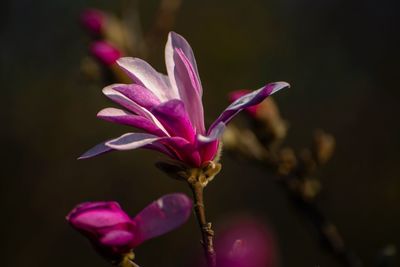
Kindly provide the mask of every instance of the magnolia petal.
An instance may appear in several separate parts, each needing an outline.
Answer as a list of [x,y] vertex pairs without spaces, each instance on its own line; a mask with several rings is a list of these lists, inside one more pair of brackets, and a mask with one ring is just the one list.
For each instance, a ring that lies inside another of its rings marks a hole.
[[206,136],[200,135],[197,136],[198,146],[199,149],[201,154],[202,162],[211,161],[209,160],[214,160],[218,153],[219,143],[219,139],[223,133],[225,129],[225,123],[221,122],[216,126],[215,126],[211,132]]
[[185,194],[179,193],[175,193],[166,195],[155,201],[149,205],[136,216],[133,220],[137,227],[137,231],[138,237],[135,238],[137,245],[147,240],[164,234],[177,228],[187,221],[190,216],[192,207],[192,202]]
[[176,84],[179,92],[180,98],[184,103],[188,114],[190,119],[198,134],[205,134],[203,105],[202,104],[201,95],[198,88],[201,88],[200,82],[194,69],[190,62],[182,51],[181,49],[175,49],[173,58],[175,63],[174,74]]
[[163,78],[156,70],[143,60],[136,58],[125,57],[117,60],[117,64],[132,78],[135,83],[142,85],[152,91],[161,101],[165,101],[169,99],[178,98],[177,92],[168,87]]
[[113,149],[105,145],[106,141],[95,146],[87,151],[78,158],[78,160],[91,158],[108,152],[112,151]]
[[192,125],[190,121],[189,116],[185,109],[184,103],[180,100],[174,99],[161,104],[155,107],[151,110],[152,114],[163,124],[164,128],[168,131],[171,136],[178,136],[182,137],[186,139],[190,142],[194,142],[195,133]]
[[133,241],[134,237],[135,237],[133,233],[126,230],[120,229],[116,229],[118,230],[113,230],[109,232],[108,232],[99,240],[102,245],[105,246],[126,246],[130,244]]
[[207,143],[200,143],[200,147],[199,145],[201,155],[202,163],[209,161],[214,161],[218,155],[219,147],[220,143],[219,140],[215,140]]
[[126,84],[122,85],[121,85],[113,87],[113,89],[119,92],[146,109],[151,109],[152,107],[160,104],[160,100],[158,98],[153,92],[146,88],[140,85],[134,84],[130,84],[124,85]]
[[200,154],[198,150],[194,145],[187,140],[181,137],[164,137],[166,138],[161,138],[156,142],[161,144],[165,145],[164,146],[169,148],[176,156],[179,160],[191,165],[199,167],[202,163]]
[[113,84],[106,87],[102,90],[103,94],[109,98],[116,103],[133,112],[137,114],[138,115],[145,117],[149,117],[150,115],[148,110],[140,105],[136,102],[130,99],[113,88],[125,86],[125,84]]
[[127,133],[115,139],[106,142],[106,146],[107,146],[113,149],[120,150],[130,150],[138,148],[143,147],[156,141],[162,138],[151,134],[141,133]]
[[189,61],[192,66],[195,73],[199,82],[200,86],[198,90],[199,95],[202,96],[202,91],[200,79],[196,61],[192,49],[187,41],[180,35],[174,32],[170,32],[168,36],[168,40],[165,49],[165,57],[167,72],[170,78],[171,86],[178,90],[177,88],[174,70],[175,69],[174,54],[176,48],[181,50]]
[[154,143],[149,144],[143,147],[144,148],[145,148],[157,151],[162,153],[168,156],[173,159],[179,159],[176,155],[176,154],[163,144],[158,142],[154,142]]
[[[232,103],[241,97],[252,92],[252,90],[243,89],[241,90],[237,90],[230,93],[229,94],[229,102]],[[245,109],[251,116],[255,117],[256,116],[259,105],[255,105],[253,106],[248,107]]]
[[242,110],[251,106],[257,105],[262,102],[265,98],[274,93],[286,87],[291,86],[285,82],[276,82],[268,84],[262,88],[254,91],[239,98],[227,107],[212,125],[209,129],[209,132],[213,131],[213,128],[217,126],[221,122],[226,124],[236,115]]
[[114,84],[109,86],[108,86],[103,89],[103,93],[109,98],[120,105],[135,113],[140,116],[142,116],[149,119],[150,120],[160,129],[168,136],[168,134],[164,127],[162,125],[152,113],[147,109],[141,106],[121,93],[115,90],[114,87],[119,87],[122,85],[120,84]]
[[139,116],[120,109],[112,108],[106,108],[102,110],[97,114],[98,118],[111,122],[134,127],[145,131],[148,133],[153,134],[159,136],[165,136],[164,132],[156,126],[153,122],[148,119],[144,117]]
[[223,122],[219,122],[210,132],[207,136],[202,135],[198,135],[197,138],[197,140],[201,143],[209,143],[219,139],[223,133],[226,127],[226,126]]
[[67,218],[71,225],[78,229],[88,232],[94,231],[99,228],[109,227],[118,224],[129,223],[130,219],[128,215],[124,212],[116,202],[100,202],[94,203],[84,203],[79,205],[71,211]]
[[93,209],[101,208],[102,209],[106,209],[119,210],[121,209],[120,205],[116,202],[115,201],[111,201],[105,202],[100,201],[98,202],[85,202],[78,205],[67,215],[67,220],[68,220],[72,217],[80,213],[81,212]]
[[170,90],[174,90],[176,91],[176,95],[177,97],[175,98],[179,98],[179,96],[178,92],[176,88],[172,88],[171,81],[170,83],[170,78],[168,77],[169,76],[162,73],[159,73],[160,77],[164,80],[165,84],[169,87],[167,88],[170,88]]

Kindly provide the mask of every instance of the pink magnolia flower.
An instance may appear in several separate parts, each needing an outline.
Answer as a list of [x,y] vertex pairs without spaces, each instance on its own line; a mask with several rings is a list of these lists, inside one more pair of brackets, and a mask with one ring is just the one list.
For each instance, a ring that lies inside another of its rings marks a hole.
[[106,15],[101,10],[93,9],[86,9],[81,13],[80,17],[80,21],[83,27],[90,33],[97,35],[101,34],[102,31],[104,27],[106,19]]
[[191,214],[192,202],[185,194],[178,193],[163,196],[149,205],[133,218],[129,217],[116,202],[89,202],[80,204],[71,211],[66,218],[72,226],[88,238],[96,249],[106,258],[110,260],[118,260],[121,256],[129,252],[142,243],[147,240],[164,234],[178,227],[188,220]]
[[114,46],[108,42],[104,41],[96,41],[91,44],[90,49],[90,53],[103,64],[108,66],[114,64],[117,60],[117,59],[121,57],[122,54],[121,51]]
[[195,58],[190,46],[183,37],[171,31],[169,35],[165,50],[165,58],[168,76],[162,74],[153,69],[149,64],[139,58],[119,58],[116,63],[122,68],[133,81],[133,84],[113,84],[103,89],[103,93],[125,109],[108,108],[101,110],[97,116],[102,119],[116,123],[132,126],[144,131],[146,133],[128,133],[100,144],[83,154],[80,158],[89,158],[113,150],[128,150],[142,147],[157,150],[176,160],[182,161],[190,166],[199,167],[204,163],[214,159],[217,153],[220,137],[227,123],[243,109],[257,104],[270,95],[281,89],[290,86],[284,82],[270,83],[259,89],[239,98],[226,108],[210,127],[206,130],[204,120],[204,114],[202,100],[203,91]]

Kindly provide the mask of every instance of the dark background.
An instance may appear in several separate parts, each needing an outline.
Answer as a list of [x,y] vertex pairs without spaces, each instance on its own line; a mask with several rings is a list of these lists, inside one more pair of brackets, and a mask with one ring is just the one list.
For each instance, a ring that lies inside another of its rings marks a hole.
[[[266,82],[284,80],[291,83],[292,88],[275,95],[283,116],[290,121],[289,143],[298,148],[309,145],[313,129],[320,127],[334,134],[337,140],[337,150],[333,159],[320,173],[324,186],[320,204],[345,237],[348,245],[359,254],[367,266],[372,266],[379,251],[388,244],[400,245],[400,166],[399,83],[399,0],[363,1],[334,0],[316,1],[306,0],[204,1],[184,1],[174,29],[186,37],[195,51],[203,84],[206,116],[211,122],[227,104],[226,95],[232,89],[257,88]],[[89,200],[117,200],[132,214],[163,194],[175,191],[189,192],[184,184],[169,179],[154,167],[153,163],[162,157],[156,153],[143,150],[110,154],[87,161],[76,161],[77,157],[89,147],[107,138],[121,134],[126,129],[95,119],[96,112],[109,104],[101,93],[102,83],[89,83],[83,78],[79,67],[81,60],[87,53],[87,37],[76,22],[79,14],[84,7],[96,7],[117,12],[120,1],[19,0],[2,2],[0,31],[2,125],[1,129],[2,151],[1,155],[2,251],[1,266],[78,266],[108,266],[89,246],[87,242],[67,225],[64,217],[75,204]],[[312,229],[303,218],[296,213],[279,186],[262,170],[226,155],[222,159],[223,171],[207,189],[206,196],[209,217],[215,224],[239,212],[255,214],[265,219],[276,232],[281,266],[339,266],[317,243]],[[137,249],[137,262],[143,266],[191,266],[199,248],[196,222],[192,219],[177,231],[148,242]],[[141,1],[140,12],[145,27],[151,25],[158,1]],[[161,48],[152,63],[161,71],[163,52]]]

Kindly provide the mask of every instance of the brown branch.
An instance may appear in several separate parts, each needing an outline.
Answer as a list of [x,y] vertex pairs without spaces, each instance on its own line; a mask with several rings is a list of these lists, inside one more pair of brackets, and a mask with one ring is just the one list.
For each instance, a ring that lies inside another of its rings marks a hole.
[[216,267],[216,255],[213,244],[214,234],[211,223],[207,221],[205,213],[205,209],[203,197],[203,194],[206,183],[203,182],[206,180],[202,172],[194,172],[194,174],[188,178],[188,182],[191,189],[193,193],[194,203],[194,209],[196,216],[200,229],[202,237],[202,243],[204,250],[205,256],[209,267]]
[[191,189],[193,194],[194,204],[194,210],[199,226],[202,238],[201,244],[202,244],[208,267],[216,267],[216,253],[214,249],[214,234],[211,223],[207,221],[205,212],[204,197],[204,189],[214,178],[220,171],[222,167],[220,163],[211,161],[204,164],[199,168],[193,168],[177,161],[163,161],[156,164],[157,167],[169,176],[174,179],[186,181]]

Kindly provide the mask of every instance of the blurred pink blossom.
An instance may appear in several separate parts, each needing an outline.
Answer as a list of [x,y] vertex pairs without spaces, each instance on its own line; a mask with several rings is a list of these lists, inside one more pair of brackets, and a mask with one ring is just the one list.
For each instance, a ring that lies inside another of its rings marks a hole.
[[108,66],[113,64],[116,63],[117,59],[121,57],[122,54],[121,51],[114,46],[108,42],[104,41],[96,41],[91,44],[90,49],[91,54],[103,64]]
[[277,250],[272,231],[264,224],[254,218],[244,217],[237,220],[231,220],[228,224],[224,226],[222,231],[217,233],[216,244],[216,250],[218,253],[218,267],[277,267]]
[[83,27],[90,33],[95,35],[99,35],[101,34],[105,24],[106,16],[104,12],[100,10],[96,9],[86,9],[81,13],[80,17],[80,21]]

